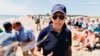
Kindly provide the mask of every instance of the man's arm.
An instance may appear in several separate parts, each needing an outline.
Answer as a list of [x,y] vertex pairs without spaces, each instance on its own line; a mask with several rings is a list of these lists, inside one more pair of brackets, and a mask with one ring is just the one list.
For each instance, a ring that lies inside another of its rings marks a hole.
[[68,49],[68,56],[72,56],[72,50],[71,45]]
[[33,43],[35,43],[35,39],[33,39],[25,43],[21,42],[18,44],[23,47]]
[[25,43],[21,43],[24,45],[28,45],[32,43],[35,43],[35,36],[31,30],[27,32],[27,36],[29,40]]
[[43,40],[45,36],[48,32],[49,29],[47,28],[43,28],[45,29],[41,30],[38,36],[37,43],[38,43],[34,49],[34,55],[37,56],[43,56],[43,54],[41,52],[41,48],[43,48],[43,42],[40,41],[44,41]]
[[68,39],[70,39],[70,43],[68,49],[68,56],[72,56],[72,47],[71,49],[72,43],[72,34],[70,30],[69,36],[70,34],[70,38]]

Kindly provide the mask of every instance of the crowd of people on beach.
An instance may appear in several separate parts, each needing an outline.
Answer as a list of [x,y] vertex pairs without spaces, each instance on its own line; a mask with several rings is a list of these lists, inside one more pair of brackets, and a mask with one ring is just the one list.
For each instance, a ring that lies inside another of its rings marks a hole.
[[[36,26],[37,24],[36,29],[38,31],[40,31],[38,35],[38,39],[37,40],[35,39],[36,37],[33,31],[34,30],[27,27],[26,27],[21,23],[23,22],[18,21],[8,22],[4,22],[3,25],[4,30],[0,29],[0,56],[15,56],[16,50],[17,52],[18,47],[21,47],[23,51],[23,56],[28,56],[29,51],[31,52],[33,56],[72,56],[72,50],[71,45],[72,47],[72,41],[77,41],[77,44],[74,46],[76,47],[78,51],[83,49],[86,48],[89,50],[90,49],[94,50],[95,47],[96,49],[96,44],[100,44],[100,19],[98,18],[92,19],[88,17],[81,17],[77,18],[75,17],[71,18],[70,16],[69,19],[66,15],[67,13],[66,8],[65,6],[61,4],[58,4],[53,7],[51,13],[52,11],[52,15],[47,17],[47,19],[44,19],[43,22],[43,27],[45,23],[45,21],[49,22],[47,26],[48,27],[46,27],[42,29],[41,23],[41,19],[43,19],[42,16],[38,15],[36,16],[32,16],[32,18],[35,22]],[[32,46],[32,48],[30,47],[27,49],[23,48],[26,46],[28,46],[28,45]],[[41,51],[42,49],[42,53]]]
[[75,29],[73,33],[73,39],[77,41],[77,44],[74,46],[79,48],[76,49],[79,50],[86,48],[90,50],[92,49],[92,50],[96,48],[96,44],[100,43],[100,19],[98,18],[90,19],[92,18],[84,17],[79,17],[81,18],[77,18],[74,20],[75,19],[70,19],[68,22],[69,27],[70,25],[70,29],[73,28]]

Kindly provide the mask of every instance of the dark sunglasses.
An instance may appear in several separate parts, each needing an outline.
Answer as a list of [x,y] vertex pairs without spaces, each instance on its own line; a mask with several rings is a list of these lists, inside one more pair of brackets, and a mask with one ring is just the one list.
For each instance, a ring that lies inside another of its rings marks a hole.
[[60,16],[54,15],[51,17],[55,20],[56,20],[58,16],[60,20],[64,20],[65,18],[65,16],[61,15]]

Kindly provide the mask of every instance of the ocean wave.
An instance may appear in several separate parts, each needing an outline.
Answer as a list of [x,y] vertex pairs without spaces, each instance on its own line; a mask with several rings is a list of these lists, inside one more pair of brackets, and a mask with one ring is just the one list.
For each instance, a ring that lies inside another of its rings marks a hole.
[[8,21],[11,21],[17,18],[9,18],[5,20],[0,20],[1,23]]
[[0,15],[0,22],[2,23],[6,21],[10,21],[18,18],[19,17],[21,16],[18,15]]

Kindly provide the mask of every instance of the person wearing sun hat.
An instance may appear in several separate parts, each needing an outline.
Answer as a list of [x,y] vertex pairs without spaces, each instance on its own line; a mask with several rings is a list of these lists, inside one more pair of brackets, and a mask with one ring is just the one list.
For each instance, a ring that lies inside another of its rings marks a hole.
[[[37,42],[38,43],[34,50],[34,55],[39,56],[72,56],[72,52],[71,47],[72,43],[71,36],[71,32],[67,27],[65,23],[66,17],[67,19],[66,13],[67,15],[66,7],[64,5],[60,4],[55,4],[57,5],[54,5],[51,11],[52,16],[51,14],[51,16],[52,24],[49,25],[42,30],[40,32],[38,37]],[[41,52],[41,47],[43,50],[43,55]]]

